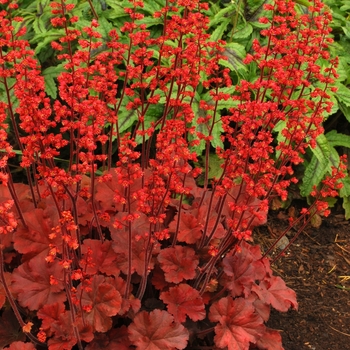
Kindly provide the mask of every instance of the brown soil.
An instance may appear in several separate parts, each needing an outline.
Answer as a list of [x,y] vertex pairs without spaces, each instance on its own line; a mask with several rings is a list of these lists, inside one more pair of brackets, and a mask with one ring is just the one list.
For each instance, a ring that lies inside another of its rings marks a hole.
[[[286,313],[272,312],[268,326],[281,332],[283,340],[284,350],[343,350],[350,349],[350,223],[344,219],[343,214],[333,215],[329,218],[323,219],[320,228],[310,227],[300,234],[298,238],[286,254],[273,264],[275,274],[281,276],[289,287],[296,291],[299,304],[298,311],[290,311]],[[273,216],[267,226],[259,229],[258,233],[260,244],[266,249],[273,240],[273,236],[278,235],[287,223],[284,214],[280,213]],[[277,253],[277,249],[272,255]]]

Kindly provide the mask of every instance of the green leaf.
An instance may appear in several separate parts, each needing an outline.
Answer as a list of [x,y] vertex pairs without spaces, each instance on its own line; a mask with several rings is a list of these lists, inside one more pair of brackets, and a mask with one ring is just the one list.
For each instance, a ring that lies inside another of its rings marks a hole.
[[[158,105],[150,105],[146,113],[144,121],[144,128],[147,129],[151,127],[151,123],[153,123],[157,121],[163,115],[164,107],[165,106],[161,105],[157,104]],[[141,144],[143,140],[141,135],[137,135],[135,139],[135,141],[139,144]],[[146,141],[149,137],[150,136],[146,135],[145,137]],[[160,128],[160,123],[157,128]]]
[[[350,219],[350,179],[349,174],[344,178],[340,180],[340,181],[343,185],[339,192],[339,196],[344,199],[343,200],[343,207],[345,211],[345,217],[347,220]],[[334,130],[333,130],[327,134],[327,138],[329,138],[330,142],[330,144],[333,143],[337,146],[350,147],[350,136],[348,135],[339,134]]]
[[326,118],[336,113],[339,109],[339,103],[335,95],[336,94],[330,91],[327,91],[327,92],[329,95],[330,96],[329,101],[332,102],[332,106],[330,111],[329,112],[325,111],[323,112],[323,116]]
[[222,139],[221,141],[221,136],[223,132],[222,124],[221,120],[217,120],[214,125],[212,132],[213,139],[211,141],[211,145],[215,148],[220,147],[218,148],[223,148],[224,146]]
[[[88,19],[80,18],[78,22],[76,24],[75,22],[76,29],[78,29],[82,31],[83,28],[85,27],[89,27],[91,26],[91,22],[90,18],[88,21]],[[100,17],[99,20],[100,22]]]
[[237,43],[230,43],[225,46],[225,50],[223,54],[223,55],[227,57],[227,60],[220,60],[219,63],[225,67],[229,68],[233,71],[241,71],[245,72],[247,71],[247,67],[243,62],[244,57],[245,59],[246,54],[245,47]]
[[347,176],[341,180],[341,182],[343,185],[343,186],[340,190],[340,197],[345,198],[347,198],[346,197],[350,199],[350,179],[349,175]]
[[[208,178],[209,180],[215,178],[217,179],[221,177],[223,170],[221,166],[224,162],[224,160],[219,158],[216,154],[210,153],[209,154],[209,167]],[[198,157],[198,163],[195,163],[195,166],[200,168],[205,169],[206,165],[206,160],[205,156],[200,154]],[[203,171],[201,174],[196,180],[201,187],[204,183],[204,181],[205,175]]]
[[312,190],[314,185],[319,185],[322,180],[327,173],[331,173],[331,167],[332,165],[336,167],[339,165],[339,156],[337,152],[334,148],[330,146],[327,139],[325,135],[322,134],[317,137],[316,142],[316,147],[311,149],[313,156],[310,162],[306,167],[300,188],[302,196],[308,196]]
[[138,119],[138,115],[136,110],[126,110],[124,107],[123,111],[118,114],[118,121],[119,133],[122,133],[128,130]]
[[[102,17],[104,12],[107,8],[107,4],[105,0],[92,0],[92,5],[95,11],[99,18],[100,19],[101,15]],[[88,11],[92,14],[90,15],[93,15],[89,5]]]
[[[283,130],[286,128],[286,121],[280,120],[275,125],[273,129],[273,133],[277,133],[277,137],[276,135],[275,138],[279,144],[287,139],[283,136],[282,131]],[[280,157],[281,151],[279,150],[275,150],[275,159],[277,159]]]
[[344,115],[348,122],[350,123],[350,107],[349,107],[344,104],[340,102],[339,105],[338,103],[339,108]]
[[[131,110],[126,110],[125,107],[118,113],[118,129],[120,134],[130,131],[131,127],[138,121],[139,115],[138,111],[133,109]],[[157,121],[163,114],[164,106],[160,104],[155,105],[149,105],[144,119],[145,129],[148,129],[151,125],[151,123]],[[137,135],[135,140],[138,144],[142,143],[142,137]],[[129,98],[125,98],[125,101],[123,101],[123,107],[131,100]],[[148,139],[148,136],[145,137]]]
[[9,93],[9,97],[10,101],[8,99],[7,93],[5,92],[5,88],[2,81],[0,81],[0,101],[4,101],[7,105],[11,101],[11,105],[12,111],[15,111],[19,105],[19,100],[16,96],[12,87],[17,83],[16,79],[11,77],[7,77],[3,79],[6,80],[7,85],[10,89]]
[[331,197],[327,197],[324,199],[328,204],[329,208],[333,208],[338,201],[338,198]]
[[347,80],[350,75],[349,59],[348,57],[340,56],[339,59],[339,64],[337,68],[337,73],[339,76],[337,79],[338,82],[342,82]]
[[343,206],[342,204],[344,211],[345,209],[345,219],[348,220],[350,219],[350,197],[344,197],[343,200]]
[[109,32],[113,29],[113,25],[104,17],[99,17],[98,21],[99,25],[99,27],[97,27],[97,31],[101,34],[103,39],[106,40],[109,36]]
[[153,16],[154,13],[160,11],[164,6],[166,4],[163,4],[163,6],[161,6],[154,1],[148,1],[150,2],[145,1],[143,4],[143,10],[149,13],[149,14]]
[[118,12],[123,13],[125,14],[124,7],[125,4],[127,4],[127,1],[119,1],[119,3],[115,0],[105,0],[106,4],[110,7],[114,9]]
[[[218,101],[218,104],[216,109],[219,111],[223,109],[227,109],[235,107],[239,104],[239,101],[235,101],[230,98],[227,101],[223,100]],[[230,86],[232,87],[219,88],[217,92],[222,93],[233,95],[235,91],[235,86]],[[206,93],[200,96],[200,99],[205,101],[208,102],[213,105],[212,97],[210,94],[210,92],[206,92]]]
[[146,28],[149,28],[153,26],[161,25],[163,24],[163,20],[160,18],[150,18],[146,16],[142,19],[137,21],[137,23],[142,24],[146,24]]
[[209,27],[213,27],[215,26],[226,18],[231,18],[231,17],[235,11],[236,4],[231,4],[230,5],[220,10],[219,12],[215,14],[214,18],[210,20]]
[[239,39],[244,39],[248,37],[252,34],[253,30],[253,28],[251,24],[247,22],[248,23],[243,23],[237,26],[236,30],[233,35],[232,38],[236,40]]
[[[87,1],[83,3],[79,3],[78,7],[77,4],[72,11],[71,14],[73,16],[78,16],[80,21],[84,15],[84,12],[91,11],[90,7]],[[51,12],[51,8],[48,6],[50,9],[50,14]]]
[[343,27],[342,28],[342,29],[344,33],[347,38],[350,38],[350,32],[349,28]]
[[331,151],[330,150],[330,146],[326,137],[323,133],[317,137],[316,142],[316,146],[315,148],[311,148],[312,153],[315,155],[319,162],[325,165],[328,164]]
[[60,73],[64,70],[63,66],[64,64],[63,63],[59,65],[54,67],[49,67],[42,71],[42,74],[44,78],[45,82],[45,91],[48,95],[54,99],[58,98],[57,97],[57,87],[54,79],[57,78]]
[[[175,82],[172,87],[171,93],[170,95],[170,91],[165,92],[159,89],[155,90],[155,94],[157,95],[158,94],[161,96],[159,102],[159,104],[163,105],[167,103],[168,98],[173,99],[178,99],[185,103],[189,103],[191,99],[189,96],[184,97],[180,95],[180,97],[178,97],[179,92],[178,90],[178,86]],[[193,91],[191,87],[190,87],[183,89],[183,87],[181,87],[181,92],[188,91]]]
[[252,28],[263,29],[269,28],[270,24],[269,26],[269,23],[261,23],[257,21],[250,21],[249,23],[254,27]]
[[339,101],[343,103],[348,107],[350,107],[350,89],[344,85],[340,83],[337,83],[336,86],[338,89],[335,95],[338,100]]
[[3,101],[7,103],[9,102],[7,99],[7,95],[5,92],[5,80],[7,85],[7,87],[11,90],[10,92],[11,100],[12,104],[14,102],[12,98],[12,97],[17,100],[17,99],[14,94],[13,91],[12,87],[15,85],[17,80],[13,77],[7,77],[0,80],[0,91],[2,92],[0,95],[0,101]]
[[335,147],[341,146],[345,147],[350,148],[350,136],[348,135],[337,133],[337,131],[335,130],[333,130],[331,131],[325,135],[327,139],[330,146]]
[[127,14],[124,11],[118,12],[117,11],[113,9],[108,9],[110,10],[106,10],[104,14],[104,17],[109,20],[124,19],[124,21],[120,23],[122,23],[128,20],[129,18]]
[[340,158],[338,153],[336,149],[334,147],[330,147],[330,151],[329,164],[330,164],[329,173],[331,173],[331,166],[337,168],[338,168],[340,162]]
[[259,15],[263,10],[263,6],[266,2],[266,0],[249,0],[247,1],[248,5],[249,9],[248,9],[250,13],[253,13],[254,11],[254,16]]
[[[214,103],[210,97],[209,93],[204,94],[206,95],[200,96],[196,91],[195,97],[192,104],[192,107],[195,117],[191,125],[196,127],[196,131],[201,133],[207,136],[209,135],[209,128],[211,127],[212,119],[209,123],[209,125],[197,122],[197,118],[202,117],[208,114],[208,112],[200,108],[200,101],[203,100],[208,102],[209,104],[214,105]],[[211,142],[212,147],[223,147],[223,142],[220,137],[223,131],[222,127],[222,123],[220,117],[217,112],[211,135],[213,138]],[[197,155],[201,155],[205,147],[205,141],[201,140],[199,145],[191,148],[191,150],[197,153]],[[230,93],[230,88],[224,88],[219,90],[221,92],[228,91],[225,93]],[[197,139],[196,135],[189,135],[189,140]],[[230,108],[234,105],[231,100]],[[219,108],[216,109],[219,110]]]
[[47,31],[46,26],[45,28],[45,23],[43,21],[41,17],[36,17],[34,21],[33,22],[33,28],[35,33],[38,34],[46,33]]
[[310,194],[312,190],[314,185],[318,185],[324,177],[327,172],[328,168],[328,164],[326,164],[319,162],[317,158],[314,156],[311,160],[307,167],[306,167],[300,188],[301,195],[304,197],[308,196]]
[[309,7],[313,4],[309,1],[307,0],[295,0],[295,2],[301,5],[308,7]]
[[230,19],[228,18],[224,18],[220,24],[220,25],[217,26],[211,35],[210,40],[211,41],[217,41],[223,38],[223,34],[227,28],[227,27],[230,23]]
[[38,55],[41,51],[47,47],[47,45],[56,40],[64,36],[65,34],[64,29],[54,29],[45,33],[38,35],[35,36],[35,42],[39,42],[35,49],[35,54]]
[[222,175],[223,171],[223,170],[221,167],[221,166],[224,162],[224,160],[220,158],[215,154],[210,154],[209,157],[209,173],[208,175],[209,179],[217,178],[218,179]]
[[332,147],[330,150],[330,156],[328,162],[320,162],[315,155],[313,156],[310,162],[306,167],[300,188],[300,192],[302,196],[307,197],[312,191],[314,186],[318,186],[325,177],[327,175],[331,174],[332,167],[338,167],[339,163],[339,156],[336,150]]

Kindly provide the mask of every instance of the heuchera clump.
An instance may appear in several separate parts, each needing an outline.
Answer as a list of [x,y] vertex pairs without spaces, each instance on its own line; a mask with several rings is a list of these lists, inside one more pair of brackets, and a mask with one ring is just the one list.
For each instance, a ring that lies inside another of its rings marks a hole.
[[[24,26],[14,26],[23,19],[12,15],[18,7],[15,1],[1,0],[0,25],[0,81],[5,92],[0,101],[0,181],[0,305],[3,309],[1,322],[15,317],[21,326],[20,334],[7,326],[0,329],[0,344],[11,349],[134,349],[213,349],[246,350],[250,348],[277,350],[282,348],[280,332],[265,327],[271,307],[283,312],[297,307],[296,295],[281,278],[273,275],[268,257],[262,255],[259,246],[250,243],[253,228],[266,222],[269,206],[273,198],[287,199],[289,185],[298,181],[293,174],[293,166],[302,162],[307,147],[314,147],[316,137],[322,133],[323,115],[332,108],[326,91],[331,88],[337,63],[328,54],[330,15],[318,0],[304,14],[296,13],[294,1],[275,0],[273,5],[264,5],[271,15],[259,20],[269,26],[260,33],[267,38],[265,45],[254,39],[252,53],[246,57],[245,64],[256,63],[260,75],[253,81],[241,81],[233,87],[229,70],[218,63],[226,58],[224,41],[209,42],[207,4],[194,0],[167,0],[163,9],[153,15],[163,23],[161,36],[153,37],[143,22],[143,1],[130,0],[125,11],[131,19],[121,28],[111,30],[107,39],[100,36],[98,18],[79,30],[79,18],[71,14],[75,5],[53,1],[51,25],[62,30],[63,36],[50,44],[65,67],[58,79],[58,97],[54,100],[46,95],[41,69],[27,41],[21,38],[26,31]],[[343,164],[313,192],[314,202],[294,223],[304,225],[317,213],[328,214],[326,197],[337,196]],[[221,129],[221,145],[215,151],[222,168],[221,176],[209,178],[210,154],[214,152],[213,134]],[[21,153],[20,165],[27,175],[25,183],[14,183],[9,165],[16,162],[15,149]],[[146,112],[154,105],[162,107],[162,117],[152,120]],[[126,111],[137,116],[128,132],[121,132],[124,123],[128,121]],[[221,114],[219,107],[223,101],[232,101],[232,108]],[[201,88],[212,98],[198,101],[196,91]],[[194,167],[201,153],[206,161],[203,169]],[[327,69],[321,70],[319,58],[330,61]],[[273,138],[277,126],[282,132],[278,142]],[[202,171],[202,183],[196,180]]]

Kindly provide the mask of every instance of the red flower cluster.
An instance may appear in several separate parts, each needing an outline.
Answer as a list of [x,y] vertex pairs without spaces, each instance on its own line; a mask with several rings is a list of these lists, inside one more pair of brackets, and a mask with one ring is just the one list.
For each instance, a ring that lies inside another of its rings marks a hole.
[[[52,26],[61,30],[65,35],[50,44],[64,68],[58,79],[59,98],[52,100],[46,94],[41,69],[27,41],[22,39],[24,27],[16,32],[13,22],[22,20],[11,15],[18,5],[9,0],[0,0],[7,9],[0,12],[0,81],[6,94],[0,103],[0,282],[0,307],[8,300],[23,332],[32,343],[17,342],[0,330],[0,345],[15,349],[32,349],[46,344],[49,349],[130,349],[185,349],[189,343],[238,350],[247,350],[252,343],[259,349],[281,349],[281,336],[265,326],[271,307],[283,312],[297,307],[295,293],[278,277],[273,276],[268,259],[261,254],[260,248],[249,244],[253,228],[266,222],[269,203],[276,196],[286,200],[290,183],[297,181],[293,174],[293,166],[302,162],[306,148],[315,144],[315,138],[322,133],[323,114],[331,107],[327,93],[335,76],[336,60],[329,60],[330,67],[323,72],[317,59],[329,59],[327,51],[330,15],[317,0],[306,15],[295,13],[293,1],[275,1],[273,5],[265,5],[272,18],[262,18],[260,22],[270,24],[261,34],[267,38],[267,46],[253,41],[254,53],[246,57],[245,64],[255,61],[261,74],[254,82],[242,81],[233,90],[230,70],[219,65],[225,58],[225,42],[210,42],[208,31],[209,20],[203,12],[209,7],[198,0],[170,0],[154,16],[163,27],[156,38],[144,23],[143,1],[130,0],[125,12],[131,18],[119,30],[111,30],[107,38],[102,37],[96,17],[87,28],[78,27],[79,18],[72,14],[75,5],[52,1]],[[311,213],[327,213],[322,198],[336,195],[342,173],[339,168],[316,194],[314,210],[301,212],[306,223]],[[8,164],[15,161],[14,145],[22,155],[20,165],[26,173],[26,184],[15,183]],[[221,175],[210,180],[209,169],[213,145],[221,164]],[[223,116],[219,113],[222,101],[232,102],[232,108]],[[204,169],[194,168],[199,154],[205,157]],[[155,106],[162,111],[156,118],[150,112]],[[199,90],[211,97],[201,101]],[[275,131],[280,130],[281,139],[275,143]],[[198,177],[202,171],[204,180],[201,186]],[[219,131],[222,140],[213,140]]]

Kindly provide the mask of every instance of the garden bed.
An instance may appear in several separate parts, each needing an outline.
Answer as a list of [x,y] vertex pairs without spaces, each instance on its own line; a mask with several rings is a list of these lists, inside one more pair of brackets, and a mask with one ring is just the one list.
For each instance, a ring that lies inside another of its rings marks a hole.
[[[275,273],[283,278],[289,287],[296,291],[299,304],[299,310],[285,313],[272,312],[271,318],[268,324],[271,328],[280,330],[285,350],[333,350],[348,349],[350,338],[350,251],[349,222],[345,220],[343,215],[339,214],[324,220],[320,228],[309,228],[299,236],[296,242],[285,256],[278,260],[273,266]],[[270,219],[268,225],[258,231],[262,234],[262,244],[268,246],[270,234],[277,234],[282,229],[283,221],[280,216]]]

